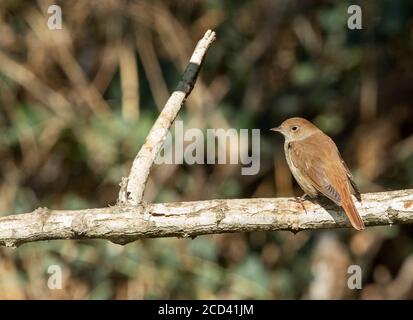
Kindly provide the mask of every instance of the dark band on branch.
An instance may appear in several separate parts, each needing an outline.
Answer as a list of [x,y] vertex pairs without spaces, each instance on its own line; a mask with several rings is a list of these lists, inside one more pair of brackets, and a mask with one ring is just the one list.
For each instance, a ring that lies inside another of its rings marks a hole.
[[198,74],[200,70],[201,66],[195,63],[190,62],[187,66],[184,72],[181,80],[178,84],[176,88],[176,91],[180,91],[185,93],[187,97],[191,92],[195,84]]

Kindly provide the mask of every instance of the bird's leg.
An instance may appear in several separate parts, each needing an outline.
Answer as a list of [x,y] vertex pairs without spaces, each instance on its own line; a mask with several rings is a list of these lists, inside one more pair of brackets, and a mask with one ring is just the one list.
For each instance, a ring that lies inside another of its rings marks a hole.
[[303,195],[299,197],[294,197],[299,201],[303,201],[308,200],[309,197],[308,194],[304,193]]
[[300,203],[304,210],[307,215],[307,211],[304,205],[304,201],[309,197],[305,192],[302,196],[298,197],[294,197],[295,201],[299,203]]

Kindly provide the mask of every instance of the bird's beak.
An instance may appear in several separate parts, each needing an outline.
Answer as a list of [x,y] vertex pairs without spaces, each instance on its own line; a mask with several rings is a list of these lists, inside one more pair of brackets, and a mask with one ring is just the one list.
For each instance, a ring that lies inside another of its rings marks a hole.
[[279,127],[274,127],[276,128],[272,128],[269,130],[279,132],[281,133],[281,128]]

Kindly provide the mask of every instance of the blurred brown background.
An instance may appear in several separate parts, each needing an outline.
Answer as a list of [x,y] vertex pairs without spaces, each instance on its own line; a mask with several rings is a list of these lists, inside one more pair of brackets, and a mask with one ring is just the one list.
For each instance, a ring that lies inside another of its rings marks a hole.
[[[406,0],[357,1],[363,11],[363,30],[348,30],[347,23],[349,1],[174,1],[133,1],[101,0],[43,1],[3,0],[0,4],[0,215],[28,212],[39,206],[64,209],[100,207],[115,203],[120,179],[128,173],[131,162],[181,74],[196,43],[208,28],[217,31],[217,40],[210,49],[195,88],[180,114],[187,128],[261,128],[261,170],[257,176],[241,176],[239,165],[160,165],[153,168],[145,199],[159,202],[221,198],[290,196],[301,194],[285,163],[281,138],[269,132],[269,128],[292,116],[307,117],[335,139],[362,192],[412,188],[413,182],[413,2]],[[258,298],[268,299],[317,298],[395,299],[413,297],[413,231],[411,226],[371,227],[365,231],[341,230],[293,233],[279,232],[202,236],[192,240],[171,238],[139,241],[123,247],[103,241],[55,241],[27,244],[17,249],[0,248],[0,298],[16,299],[61,298],[97,299],[108,298]],[[47,29],[47,7],[55,2],[63,8],[63,30]],[[363,271],[363,290],[347,289],[347,267],[352,264],[359,264]],[[47,286],[49,265],[61,266],[63,274],[63,290],[50,290]]]

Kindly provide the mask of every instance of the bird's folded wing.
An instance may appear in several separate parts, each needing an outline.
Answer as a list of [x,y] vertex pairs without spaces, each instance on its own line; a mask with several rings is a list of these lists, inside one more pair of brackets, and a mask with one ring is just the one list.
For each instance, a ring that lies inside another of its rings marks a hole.
[[338,150],[337,151],[337,152],[345,169],[348,179],[352,195],[353,194],[360,202],[361,200],[361,195],[359,190],[354,180],[353,176],[348,167],[342,158]]
[[339,192],[334,187],[335,181],[331,181],[337,177],[331,174],[331,169],[327,166],[332,165],[331,160],[331,152],[335,151],[325,146],[325,145],[321,147],[316,139],[306,139],[302,141],[291,142],[289,148],[290,158],[294,166],[300,170],[301,174],[305,175],[312,183],[315,188],[338,205],[341,205],[341,198]]

